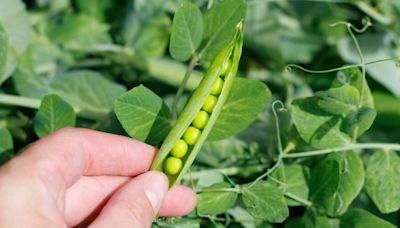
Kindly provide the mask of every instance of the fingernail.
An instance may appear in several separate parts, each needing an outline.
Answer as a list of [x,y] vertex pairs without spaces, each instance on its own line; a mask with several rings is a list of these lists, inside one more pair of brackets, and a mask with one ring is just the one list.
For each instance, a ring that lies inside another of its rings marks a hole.
[[150,202],[154,212],[157,213],[166,194],[168,189],[168,181],[167,177],[163,174],[159,172],[150,172],[147,174],[151,175],[151,176],[145,186],[144,189],[145,194]]

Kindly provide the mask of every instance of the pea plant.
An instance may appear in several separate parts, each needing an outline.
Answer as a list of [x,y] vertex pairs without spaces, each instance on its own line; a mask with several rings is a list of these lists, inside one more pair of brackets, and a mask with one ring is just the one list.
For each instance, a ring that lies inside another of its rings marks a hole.
[[394,1],[365,1],[357,0],[339,3],[299,1],[225,0],[145,0],[125,1],[67,0],[39,1],[3,0],[0,4],[0,165],[23,151],[25,146],[63,127],[76,126],[124,135],[160,148],[150,168],[167,174],[171,188],[178,183],[192,187],[197,192],[197,207],[189,215],[178,218],[157,218],[152,227],[397,227],[400,223],[400,138],[400,75],[396,61],[400,61],[400,29],[396,22],[400,17],[400,5]]

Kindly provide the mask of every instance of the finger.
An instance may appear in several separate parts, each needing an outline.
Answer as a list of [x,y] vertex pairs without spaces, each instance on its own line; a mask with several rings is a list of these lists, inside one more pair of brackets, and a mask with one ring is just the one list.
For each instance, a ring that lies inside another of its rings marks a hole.
[[110,197],[114,193],[125,184],[131,180],[131,177],[109,176],[83,176],[81,179],[66,191],[65,200],[65,208],[64,217],[68,227],[76,226],[84,221],[91,220],[97,215]]
[[100,214],[89,227],[150,227],[152,222],[158,211],[168,189],[168,180],[166,176],[159,172],[148,172],[133,179],[113,195],[102,210]]
[[163,216],[183,216],[190,213],[194,208],[196,204],[196,193],[191,189],[187,187],[180,185],[176,185],[168,192],[160,209],[160,215]]
[[[65,210],[65,218],[68,226],[75,226],[83,221],[91,221],[96,217],[111,195],[117,191],[122,186],[132,179],[128,177],[108,176],[93,176],[89,177],[83,176],[77,183],[67,190],[65,199],[66,203]],[[161,207],[160,212],[160,216],[182,216],[187,214],[192,211],[196,203],[196,194],[189,188],[180,185],[176,185],[168,192]]]
[[155,148],[141,142],[125,137],[86,129],[70,128],[64,128],[38,141],[14,161],[9,162],[15,164],[10,167],[16,167],[16,172],[27,171],[23,174],[30,176],[38,174],[41,179],[49,182],[48,185],[59,185],[64,184],[65,188],[70,186],[78,180],[83,175],[111,175],[132,176],[140,174],[148,170],[152,161],[155,152]]

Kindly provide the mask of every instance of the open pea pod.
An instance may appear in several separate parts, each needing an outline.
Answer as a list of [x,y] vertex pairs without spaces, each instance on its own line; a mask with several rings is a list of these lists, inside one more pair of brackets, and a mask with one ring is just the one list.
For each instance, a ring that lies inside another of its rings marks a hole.
[[[224,104],[227,99],[238,69],[239,61],[241,56],[243,43],[242,24],[240,23],[237,28],[237,31],[233,39],[217,56],[212,62],[205,75],[198,87],[193,93],[177,120],[175,125],[171,130],[162,144],[160,149],[155,158],[152,165],[151,170],[155,170],[165,172],[166,161],[172,158],[179,162],[177,165],[176,173],[166,172],[170,182],[170,187],[178,183],[189,168],[193,162],[197,154],[206,140],[221,111]],[[189,127],[193,129],[198,129],[192,126],[196,125],[194,121],[199,112],[203,110],[207,110],[209,117],[204,126],[197,130],[200,134],[195,143],[191,142],[183,156],[179,158],[174,158],[171,153],[172,150],[179,140],[185,140],[184,134],[186,134]],[[222,90],[218,91],[217,100],[215,105],[211,111],[203,106],[210,94],[214,93],[216,82],[223,80]]]

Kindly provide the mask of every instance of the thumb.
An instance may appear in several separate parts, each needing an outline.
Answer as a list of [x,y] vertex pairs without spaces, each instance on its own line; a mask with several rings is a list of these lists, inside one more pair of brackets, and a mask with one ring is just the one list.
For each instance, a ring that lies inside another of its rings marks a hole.
[[136,177],[117,192],[114,194],[98,216],[89,227],[151,227],[153,220],[157,213],[168,190],[168,180],[166,176],[159,172],[148,172]]

